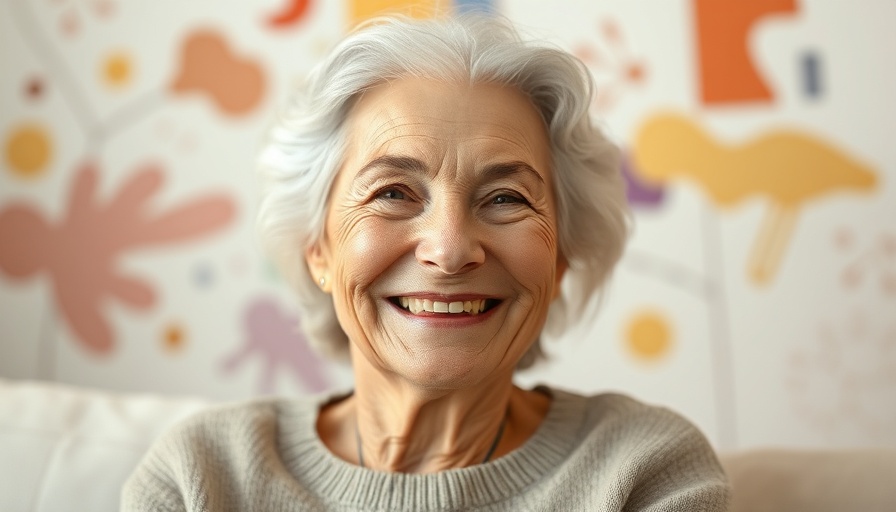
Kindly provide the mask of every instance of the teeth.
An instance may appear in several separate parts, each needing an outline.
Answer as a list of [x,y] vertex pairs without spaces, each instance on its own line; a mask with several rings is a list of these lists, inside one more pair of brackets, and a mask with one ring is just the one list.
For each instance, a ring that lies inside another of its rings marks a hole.
[[419,299],[411,297],[400,297],[399,302],[401,306],[414,314],[418,314],[424,312],[443,313],[460,314],[458,313],[478,314],[484,310],[486,303],[484,299],[469,301],[444,302],[427,299]]

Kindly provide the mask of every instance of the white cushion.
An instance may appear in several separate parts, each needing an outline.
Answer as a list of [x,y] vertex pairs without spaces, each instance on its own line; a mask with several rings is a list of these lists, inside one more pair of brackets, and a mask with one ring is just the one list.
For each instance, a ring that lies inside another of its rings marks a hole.
[[125,395],[80,389],[56,384],[0,380],[0,512],[34,512],[76,510],[117,511],[121,486],[156,437],[173,423],[209,405],[209,401],[181,398],[175,399],[153,395]]

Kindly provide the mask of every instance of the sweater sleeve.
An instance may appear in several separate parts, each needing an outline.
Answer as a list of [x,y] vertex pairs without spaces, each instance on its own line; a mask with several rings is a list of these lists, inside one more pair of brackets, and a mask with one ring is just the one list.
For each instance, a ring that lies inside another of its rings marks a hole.
[[151,511],[168,512],[186,512],[186,505],[177,484],[173,481],[171,469],[161,454],[167,452],[167,448],[160,442],[155,445],[124,484],[121,497],[120,510],[124,512],[147,512]]
[[268,403],[258,402],[250,405],[238,405],[207,410],[190,417],[162,435],[148,452],[124,485],[121,498],[121,510],[127,512],[153,511],[178,512],[186,511],[193,512],[244,510],[243,501],[247,489],[259,483],[254,478],[261,478],[258,461],[268,454],[275,441],[276,416]]
[[624,510],[634,512],[723,512],[729,509],[730,491],[727,479],[714,451],[702,433],[684,418],[666,409],[655,409],[651,414],[653,421],[642,425],[663,425],[663,433],[647,431],[642,432],[636,453],[643,457],[643,463],[635,465],[633,473],[634,481]]

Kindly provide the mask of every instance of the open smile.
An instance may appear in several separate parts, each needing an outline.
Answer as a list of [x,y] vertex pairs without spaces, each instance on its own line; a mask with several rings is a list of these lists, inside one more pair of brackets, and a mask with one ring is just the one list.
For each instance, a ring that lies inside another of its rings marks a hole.
[[497,306],[501,301],[493,298],[447,301],[434,300],[427,298],[421,298],[409,296],[396,296],[388,299],[393,304],[415,315],[440,314],[477,315],[486,312]]

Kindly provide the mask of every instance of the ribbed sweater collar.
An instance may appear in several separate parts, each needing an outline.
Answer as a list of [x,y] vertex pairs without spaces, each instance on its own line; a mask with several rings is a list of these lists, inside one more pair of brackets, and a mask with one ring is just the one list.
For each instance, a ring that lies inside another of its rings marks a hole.
[[547,390],[554,398],[542,423],[526,443],[509,454],[484,464],[427,474],[390,473],[357,466],[338,458],[327,449],[317,433],[316,424],[319,408],[330,397],[324,397],[311,403],[299,402],[284,404],[281,411],[279,439],[284,463],[304,487],[328,503],[366,510],[453,510],[479,507],[509,499],[545,476],[565,458],[575,445],[584,416],[584,399],[561,391]]

